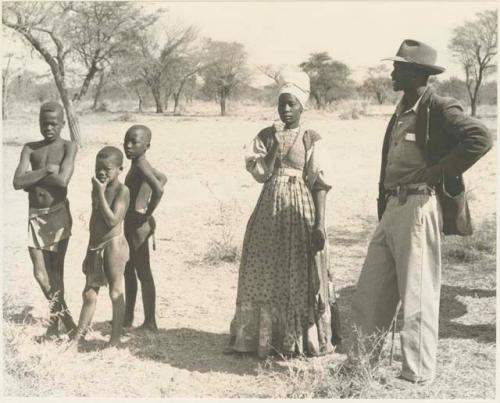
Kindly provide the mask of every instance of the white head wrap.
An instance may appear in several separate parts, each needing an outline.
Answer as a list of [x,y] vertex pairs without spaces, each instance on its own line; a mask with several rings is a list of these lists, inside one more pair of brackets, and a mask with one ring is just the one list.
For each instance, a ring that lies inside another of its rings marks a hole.
[[309,97],[310,91],[310,83],[309,76],[305,72],[298,70],[283,70],[280,74],[279,92],[278,96],[284,93],[291,94],[295,96],[304,108]]

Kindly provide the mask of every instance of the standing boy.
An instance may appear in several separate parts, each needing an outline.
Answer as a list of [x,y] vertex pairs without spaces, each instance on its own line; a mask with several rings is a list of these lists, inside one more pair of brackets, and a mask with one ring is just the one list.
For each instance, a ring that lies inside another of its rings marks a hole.
[[134,125],[127,130],[124,141],[124,148],[126,157],[131,160],[131,166],[125,181],[130,191],[130,203],[125,220],[125,235],[129,244],[130,257],[125,270],[126,306],[124,327],[132,327],[137,291],[137,276],[141,284],[144,313],[144,322],[139,328],[153,331],[157,330],[155,315],[155,307],[156,293],[150,263],[148,239],[153,233],[155,229],[155,222],[152,215],[160,201],[163,194],[163,189],[167,180],[166,176],[152,167],[146,159],[145,154],[150,145],[151,139],[151,132],[148,127],[141,125]]
[[67,195],[67,188],[73,172],[77,148],[75,143],[61,138],[60,133],[65,124],[62,106],[55,102],[48,102],[41,106],[39,116],[40,131],[44,139],[40,141],[25,144],[22,150],[19,164],[15,172],[13,183],[15,190],[23,189],[28,192],[29,208],[28,233],[28,249],[33,265],[35,278],[39,284],[45,296],[50,302],[50,322],[44,338],[58,337],[58,326],[60,317],[68,332],[72,332],[76,327],[66,305],[64,298],[64,261],[72,226],[72,222]]
[[119,345],[124,316],[123,275],[128,257],[128,245],[123,233],[123,222],[129,203],[129,191],[127,187],[118,181],[118,177],[123,169],[123,153],[115,147],[105,147],[98,152],[96,158],[95,175],[92,179],[92,210],[89,227],[90,237],[86,256],[83,263],[83,270],[86,275],[86,283],[82,294],[83,304],[76,333],[74,340],[76,345],[83,337],[91,321],[95,311],[99,287],[109,285],[109,292],[112,303],[112,330],[109,344],[113,346]]

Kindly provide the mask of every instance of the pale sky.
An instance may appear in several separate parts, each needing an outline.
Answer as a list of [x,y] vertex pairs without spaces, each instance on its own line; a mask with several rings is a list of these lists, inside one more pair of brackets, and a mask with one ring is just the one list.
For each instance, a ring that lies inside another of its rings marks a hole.
[[[296,65],[307,59],[311,52],[327,51],[331,57],[351,66],[355,80],[364,78],[368,67],[383,63],[380,59],[394,55],[403,39],[410,38],[426,42],[438,51],[438,64],[448,69],[439,77],[443,79],[463,75],[459,65],[454,62],[447,48],[453,28],[474,17],[475,13],[497,7],[497,2],[470,1],[450,2],[422,1],[418,2],[402,1],[354,1],[348,2],[334,1],[312,2],[142,2],[148,10],[153,10],[159,7],[167,8],[171,17],[199,27],[200,35],[217,40],[242,42],[247,50],[249,64]],[[4,52],[13,48],[12,44],[4,43]],[[33,66],[40,65],[29,58],[27,62]],[[255,83],[266,82],[256,76]]]

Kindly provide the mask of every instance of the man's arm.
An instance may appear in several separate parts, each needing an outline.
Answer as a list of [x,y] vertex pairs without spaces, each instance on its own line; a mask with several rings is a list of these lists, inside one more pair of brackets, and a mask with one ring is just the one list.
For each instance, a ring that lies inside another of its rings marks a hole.
[[77,146],[75,142],[71,141],[66,144],[65,150],[65,154],[60,166],[59,173],[54,173],[44,178],[42,183],[54,186],[65,188],[67,187],[74,171],[74,167],[77,150]]
[[152,190],[152,193],[149,205],[148,205],[146,213],[147,216],[151,216],[159,203],[163,195],[164,190],[161,182],[155,175],[154,170],[147,160],[143,159],[137,165],[137,167],[143,176],[146,181],[150,186]]
[[462,108],[459,103],[454,100],[442,105],[441,114],[443,121],[443,129],[447,135],[455,139],[457,145],[434,165],[426,169],[423,180],[429,183],[437,182],[441,178],[443,173],[448,176],[454,177],[458,176],[467,170],[483,156],[492,146],[492,137],[489,131],[483,123],[476,119],[465,115]]
[[445,173],[451,176],[457,176],[464,172],[482,157],[486,152],[490,150],[493,144],[491,135],[485,125],[478,120],[464,114],[461,106],[457,103],[452,103],[443,108],[444,129],[448,134],[456,137],[458,141],[458,145],[440,161]]
[[21,153],[20,160],[15,172],[13,182],[13,186],[16,190],[23,189],[27,189],[35,185],[54,171],[53,166],[46,166],[40,169],[32,171],[28,171],[30,167],[30,161],[31,149],[27,143],[23,148]]

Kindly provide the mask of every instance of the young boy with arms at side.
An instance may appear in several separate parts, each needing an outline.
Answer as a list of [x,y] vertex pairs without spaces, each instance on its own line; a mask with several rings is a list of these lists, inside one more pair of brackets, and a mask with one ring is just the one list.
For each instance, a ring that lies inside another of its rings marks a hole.
[[117,179],[123,168],[123,153],[115,147],[105,147],[98,152],[96,158],[95,175],[92,179],[92,210],[89,227],[90,237],[86,256],[83,263],[83,271],[86,275],[86,283],[83,292],[83,304],[75,337],[73,339],[76,346],[83,338],[87,329],[91,323],[95,311],[99,287],[109,285],[109,292],[112,303],[112,328],[109,346],[119,346],[124,316],[123,276],[128,256],[128,245],[123,233],[123,222],[129,203],[129,189]]
[[16,190],[22,189],[28,193],[29,208],[28,231],[28,248],[33,267],[34,276],[46,297],[50,302],[49,306],[51,315],[46,335],[36,338],[40,341],[58,337],[59,318],[69,333],[74,331],[76,326],[69,312],[64,299],[64,262],[72,226],[72,222],[67,195],[67,188],[73,173],[77,148],[76,143],[61,138],[60,133],[65,124],[63,107],[55,102],[47,102],[41,106],[39,116],[40,131],[44,140],[24,144],[14,177],[13,185]]
[[137,276],[141,284],[144,312],[144,322],[139,328],[156,332],[157,328],[155,316],[155,309],[156,291],[151,269],[148,240],[155,230],[155,222],[152,215],[162,198],[164,185],[167,181],[166,176],[151,166],[144,155],[150,146],[151,138],[151,132],[148,127],[141,125],[134,125],[127,130],[124,141],[124,148],[126,157],[131,160],[131,166],[125,181],[130,191],[130,203],[125,220],[125,235],[129,245],[130,256],[125,270],[126,306],[124,327],[131,327],[133,322],[135,305],[137,293]]

